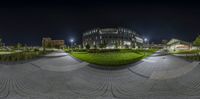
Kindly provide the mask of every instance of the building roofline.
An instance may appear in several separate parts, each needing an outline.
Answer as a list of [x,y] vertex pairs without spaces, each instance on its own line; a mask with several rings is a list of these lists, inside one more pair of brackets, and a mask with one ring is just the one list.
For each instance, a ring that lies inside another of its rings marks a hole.
[[[184,44],[188,44],[188,45],[192,43],[190,43],[176,38],[172,38],[172,39],[168,41],[167,45],[171,45],[176,43],[179,42]],[[174,42],[171,41],[175,40],[174,41]]]

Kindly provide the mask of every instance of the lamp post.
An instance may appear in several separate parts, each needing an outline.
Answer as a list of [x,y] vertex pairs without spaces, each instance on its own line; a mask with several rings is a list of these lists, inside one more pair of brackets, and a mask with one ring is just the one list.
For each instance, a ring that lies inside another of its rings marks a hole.
[[[147,38],[144,39],[145,47],[146,48],[147,48],[147,44],[148,40]],[[144,50],[144,55],[146,55],[146,52]]]
[[71,46],[71,50],[72,50],[74,39],[70,39]]
[[147,38],[146,38],[144,39],[145,45],[147,48],[148,40]]

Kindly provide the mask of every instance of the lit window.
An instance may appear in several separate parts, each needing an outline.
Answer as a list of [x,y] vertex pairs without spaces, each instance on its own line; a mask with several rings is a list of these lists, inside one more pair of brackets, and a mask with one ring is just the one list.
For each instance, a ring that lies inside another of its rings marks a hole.
[[131,42],[127,41],[124,41],[124,45],[131,45]]

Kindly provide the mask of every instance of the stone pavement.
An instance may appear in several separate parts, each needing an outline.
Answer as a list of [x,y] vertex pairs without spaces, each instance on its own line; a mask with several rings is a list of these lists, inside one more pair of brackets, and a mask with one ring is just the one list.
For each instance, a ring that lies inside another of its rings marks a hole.
[[198,62],[189,62],[173,56],[160,54],[157,53],[151,57],[147,58],[143,60],[139,63],[124,69],[116,70],[104,70],[93,68],[87,63],[79,61],[73,58],[66,53],[59,52],[50,54],[40,59],[31,61],[27,63],[10,65],[0,64],[0,99],[200,99],[200,67]]

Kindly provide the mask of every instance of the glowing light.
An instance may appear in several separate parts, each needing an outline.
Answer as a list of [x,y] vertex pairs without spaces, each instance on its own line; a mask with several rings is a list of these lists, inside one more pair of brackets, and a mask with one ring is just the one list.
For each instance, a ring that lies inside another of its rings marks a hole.
[[74,39],[70,39],[70,42],[73,43],[74,41]]
[[146,38],[143,40],[146,42],[149,40]]

